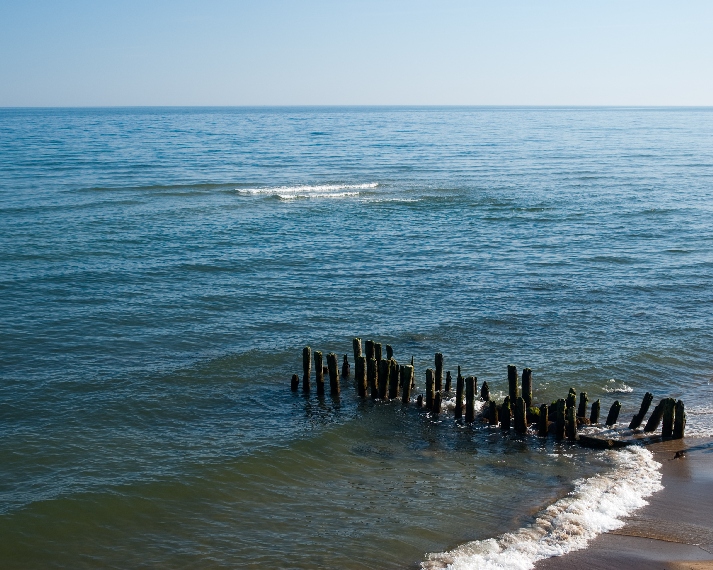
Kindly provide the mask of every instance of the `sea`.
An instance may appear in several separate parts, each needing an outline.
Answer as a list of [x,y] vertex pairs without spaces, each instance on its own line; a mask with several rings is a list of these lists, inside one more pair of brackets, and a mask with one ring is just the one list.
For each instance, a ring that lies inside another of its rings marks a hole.
[[[713,108],[258,107],[254,108],[116,108],[0,109],[0,568],[353,569],[530,568],[537,560],[586,547],[591,537],[614,528],[662,488],[660,466],[645,447],[596,452],[573,443],[454,418],[452,392],[439,415],[416,406],[437,352],[443,354],[444,370],[486,382],[498,403],[508,394],[507,365],[532,369],[534,403],[565,398],[570,387],[601,403],[603,417],[616,400],[623,405],[615,432],[624,434],[646,391],[685,402],[688,439],[713,434]],[[410,402],[361,399],[354,385],[354,337],[390,345],[399,364],[415,364],[415,385]],[[352,376],[341,379],[341,395],[317,395],[312,364],[312,392],[290,391],[291,376],[302,376],[303,347],[349,360]]]

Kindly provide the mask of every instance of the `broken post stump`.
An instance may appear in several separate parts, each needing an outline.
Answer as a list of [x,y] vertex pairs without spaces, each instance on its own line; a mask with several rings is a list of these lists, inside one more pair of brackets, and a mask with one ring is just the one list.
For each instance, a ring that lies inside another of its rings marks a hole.
[[576,441],[577,431],[577,427],[576,412],[574,406],[570,406],[567,410],[566,425],[566,434],[568,439],[572,441]]
[[499,422],[498,412],[498,408],[497,404],[495,400],[489,400],[489,424],[496,426]]
[[353,351],[354,355],[355,365],[356,367],[356,359],[362,356],[363,356],[362,351],[362,339],[357,337],[353,338]]
[[524,400],[526,408],[532,407],[532,372],[530,368],[524,368],[522,374],[522,396]]
[[448,371],[446,372],[445,389],[444,387],[445,392],[450,392],[451,390],[451,386],[452,380],[451,373],[452,372]]
[[378,361],[378,367],[379,389],[379,397],[382,399],[386,399],[388,391],[389,377],[389,361],[383,359]]
[[393,358],[393,349],[391,345],[387,344],[386,347],[386,354],[387,360],[389,360]]
[[670,438],[673,434],[673,430],[675,407],[676,400],[672,398],[666,398],[664,401],[663,411],[662,436],[664,438]]
[[330,381],[330,393],[332,396],[336,396],[340,395],[340,383],[338,371],[338,358],[336,353],[329,353],[327,356],[327,362],[328,370]]
[[443,353],[435,353],[435,389],[438,393],[442,390],[443,378]]
[[621,407],[621,404],[617,399],[612,405],[608,414],[605,426],[606,425],[610,427],[616,424]]
[[378,361],[382,360],[382,344],[380,343],[374,343],[374,347],[375,359]]
[[520,434],[526,433],[527,429],[526,416],[525,401],[523,397],[518,397],[515,402],[513,411],[514,415],[514,427],[516,432]]
[[684,404],[681,400],[678,400],[675,405],[675,415],[673,433],[673,439],[680,439],[684,437],[685,428],[686,422],[686,416]]
[[432,409],[435,395],[435,390],[434,373],[433,369],[426,369],[426,408],[430,410]]
[[297,374],[293,374],[291,380],[291,391],[297,391],[299,387],[299,377]]
[[465,421],[469,423],[473,422],[475,418],[474,403],[475,395],[475,391],[476,377],[470,376],[465,379],[466,396],[465,417]]
[[441,410],[441,405],[442,401],[440,392],[436,392],[435,394],[433,408],[433,414],[436,415],[440,414]]
[[576,391],[572,388],[570,388],[566,401],[566,408],[572,407],[576,407]]
[[368,361],[375,358],[375,354],[374,341],[372,340],[367,340],[365,343],[366,356],[367,360]]
[[538,419],[538,435],[542,437],[546,437],[548,433],[548,427],[549,421],[548,414],[548,408],[547,404],[542,404],[540,407],[540,413]]
[[377,399],[379,395],[378,362],[373,358],[367,360],[367,375],[371,398],[373,399]]
[[304,392],[309,392],[310,390],[311,359],[311,348],[307,345],[303,350],[303,377],[302,384]]
[[637,429],[641,425],[646,414],[653,400],[653,394],[649,392],[646,392],[643,399],[638,413],[635,415],[630,423],[629,428],[633,430]]
[[510,402],[513,403],[517,398],[519,396],[518,375],[516,366],[512,365],[507,365],[508,374],[509,394]]
[[511,408],[510,397],[506,396],[500,410],[499,417],[502,430],[509,430],[511,422]]
[[324,395],[325,391],[324,382],[324,377],[323,356],[321,351],[315,351],[314,353],[315,375],[316,379],[317,393],[319,395]]
[[657,430],[662,418],[663,412],[664,400],[662,400],[655,407],[650,416],[644,428],[644,432],[653,432]]
[[464,388],[464,378],[459,375],[456,382],[456,393],[454,413],[454,418],[458,419],[462,417],[463,396]]
[[481,400],[486,401],[490,401],[490,396],[489,387],[487,381],[484,381],[482,385],[481,386],[480,394],[481,398]]
[[412,366],[405,365],[400,367],[400,377],[402,389],[402,404],[409,404],[410,400],[411,386],[411,378],[413,371]]
[[592,405],[591,409],[590,420],[590,424],[594,425],[598,423],[600,414],[601,404],[600,399],[597,399]]
[[343,358],[342,367],[342,372],[341,370],[342,377],[347,378],[350,376],[350,365],[348,359],[347,354],[344,354]]
[[580,392],[580,399],[577,413],[577,417],[584,418],[586,417],[586,411],[588,403],[588,396],[586,392]]
[[357,386],[358,395],[362,398],[365,398],[367,394],[367,388],[368,382],[367,382],[366,359],[364,356],[358,356],[355,361],[355,378]]

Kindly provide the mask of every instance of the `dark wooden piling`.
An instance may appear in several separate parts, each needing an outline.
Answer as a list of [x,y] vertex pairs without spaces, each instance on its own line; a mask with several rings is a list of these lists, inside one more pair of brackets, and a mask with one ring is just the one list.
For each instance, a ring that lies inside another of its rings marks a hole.
[[517,433],[522,434],[526,433],[527,429],[526,416],[525,417],[526,412],[525,401],[523,397],[518,397],[515,402],[513,410],[514,416],[514,428]]
[[673,429],[675,409],[676,400],[672,398],[667,398],[664,400],[662,420],[663,420],[662,427],[662,438],[670,438],[673,434]]
[[590,424],[594,425],[598,423],[600,414],[601,406],[600,399],[597,399],[592,405],[591,407]]
[[509,395],[510,401],[512,404],[516,400],[519,395],[518,374],[516,366],[512,365],[507,366],[508,373]]
[[527,409],[532,406],[532,372],[530,368],[524,368],[522,374],[522,396],[524,400]]
[[580,392],[580,399],[578,408],[577,417],[584,418],[586,417],[586,411],[588,403],[588,396],[586,392]]
[[621,404],[617,399],[612,405],[608,414],[607,419],[605,425],[610,427],[616,424],[621,408]]
[[342,367],[341,373],[343,378],[348,378],[350,375],[350,365],[348,359],[347,354],[344,354],[343,358]]
[[375,356],[374,356],[377,361],[381,361],[382,359],[382,344],[380,343],[374,343],[374,352]]
[[446,372],[445,389],[444,387],[445,392],[450,392],[451,390],[452,379],[450,370]]
[[680,439],[684,437],[685,428],[686,422],[686,418],[685,407],[682,401],[678,400],[675,405],[675,415],[673,433],[673,439]]
[[330,381],[330,393],[332,396],[336,396],[340,395],[340,383],[338,369],[338,357],[336,353],[329,353],[327,356],[327,362],[328,370]]
[[385,361],[388,363],[387,367],[388,389],[388,399],[394,399],[398,397],[399,379],[399,368],[397,362],[393,358]]
[[315,351],[314,356],[315,372],[317,392],[318,395],[325,395],[324,376],[323,356],[321,351]]
[[366,357],[368,362],[371,359],[375,359],[375,352],[374,341],[372,340],[367,340],[365,343]]
[[311,348],[307,345],[303,350],[303,375],[302,384],[304,393],[310,391],[311,360]]
[[443,382],[443,353],[435,353],[435,389],[438,393],[442,390]]
[[433,407],[432,411],[434,415],[436,415],[440,414],[442,401],[441,394],[440,392],[436,392],[435,394]]
[[293,374],[291,380],[291,391],[297,391],[299,387],[299,377],[297,374]]
[[480,394],[481,400],[486,401],[490,401],[490,395],[488,383],[484,381],[481,387]]
[[393,358],[393,349],[391,345],[387,344],[386,347],[386,356],[387,360],[389,360]]
[[433,369],[426,369],[426,408],[430,410],[432,409],[435,395],[435,390],[434,373]]
[[572,388],[570,388],[566,401],[566,408],[572,407],[576,407],[576,391]]
[[365,398],[367,394],[367,389],[368,383],[367,379],[366,362],[366,358],[363,356],[358,356],[355,361],[355,379],[357,386],[358,395],[362,398]]
[[454,412],[454,416],[457,420],[462,417],[463,398],[464,386],[464,378],[459,375],[456,382],[456,395]]
[[413,373],[412,366],[405,365],[400,367],[400,377],[402,389],[402,404],[409,404],[410,400],[411,386],[411,377]]
[[572,441],[576,441],[577,431],[577,424],[576,411],[574,406],[567,407],[566,424],[566,434],[568,439]]
[[564,399],[557,400],[556,413],[556,429],[555,427],[556,438],[559,440],[564,439],[566,424],[566,417],[565,413],[566,409],[566,400]]
[[644,432],[653,432],[657,430],[662,418],[663,413],[664,401],[666,400],[662,400],[655,407],[650,416],[644,428]]
[[463,378],[461,374],[461,368],[459,365],[457,368],[457,379],[459,378]]
[[496,426],[499,422],[498,406],[495,400],[489,400],[489,424]]
[[363,356],[362,349],[362,339],[357,337],[353,338],[353,351],[355,363],[355,368],[356,366],[356,359],[362,356]]
[[423,406],[423,395],[419,394],[419,395],[417,398],[417,406],[418,408],[422,408]]
[[635,415],[630,423],[629,428],[633,430],[637,429],[641,425],[646,414],[653,400],[653,394],[649,392],[646,392],[641,405],[638,413]]
[[410,365],[412,370],[411,383],[411,390],[415,390],[415,374],[414,357],[412,356]]
[[548,413],[548,408],[547,404],[542,404],[539,409],[540,409],[540,413],[538,419],[538,435],[545,438],[548,434],[548,427],[549,422]]
[[373,399],[377,399],[379,395],[378,361],[372,357],[371,359],[367,359],[367,375],[371,398]]
[[380,399],[386,399],[388,393],[389,383],[389,361],[384,359],[378,361],[379,394]]
[[475,418],[474,402],[475,398],[475,393],[476,377],[470,376],[465,379],[466,396],[465,415],[465,421],[469,423],[473,422]]
[[511,401],[509,396],[506,396],[503,403],[501,407],[499,417],[502,430],[509,430],[511,423]]

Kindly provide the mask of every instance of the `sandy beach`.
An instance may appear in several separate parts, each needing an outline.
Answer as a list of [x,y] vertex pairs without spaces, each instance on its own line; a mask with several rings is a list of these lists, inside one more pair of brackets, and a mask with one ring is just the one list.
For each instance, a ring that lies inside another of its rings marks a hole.
[[662,483],[665,489],[650,497],[649,504],[630,517],[623,528],[599,536],[591,542],[587,549],[540,561],[535,566],[538,570],[585,569],[589,570],[618,568],[658,570],[692,570],[713,569],[713,472],[713,439],[684,439],[656,443],[648,446],[662,466]]

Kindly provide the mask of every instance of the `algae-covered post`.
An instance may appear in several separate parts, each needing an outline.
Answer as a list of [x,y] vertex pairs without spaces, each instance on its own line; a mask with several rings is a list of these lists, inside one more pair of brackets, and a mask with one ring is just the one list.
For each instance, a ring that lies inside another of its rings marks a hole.
[[540,413],[538,419],[538,435],[542,437],[546,437],[548,433],[548,427],[549,422],[548,413],[548,408],[547,404],[542,404],[540,407]]
[[606,426],[612,426],[616,424],[621,408],[621,404],[617,399],[612,405],[608,414],[606,422]]
[[336,353],[329,353],[327,356],[328,373],[330,378],[330,392],[332,396],[338,396],[340,393],[340,383],[338,371],[338,357]]
[[684,404],[681,400],[678,400],[675,405],[675,416],[673,432],[673,439],[680,439],[684,437],[685,428],[686,422],[686,416]]
[[629,428],[633,430],[637,429],[641,424],[653,400],[653,394],[649,392],[646,392],[641,405],[638,413],[635,415],[630,423]]
[[488,402],[490,399],[490,394],[489,387],[487,381],[484,381],[482,385],[481,386],[480,394],[482,402],[483,401]]
[[586,410],[588,402],[588,396],[586,392],[580,392],[580,398],[577,416],[581,418],[586,418]]
[[302,383],[304,392],[309,392],[310,390],[311,361],[311,348],[307,345],[303,350],[303,379]]
[[382,359],[382,344],[380,343],[374,343],[374,356],[377,361],[383,360]]
[[446,372],[445,389],[444,387],[445,392],[450,392],[451,390],[451,386],[452,380],[451,373],[452,372],[448,371]]
[[491,400],[488,402],[489,406],[489,424],[496,426],[499,422],[498,408],[497,404],[495,400]]
[[601,404],[600,399],[598,399],[592,404],[591,408],[590,423],[593,425],[598,423],[601,408]]
[[443,353],[435,353],[435,389],[438,393],[442,390],[443,378]]
[[355,361],[355,379],[357,386],[358,395],[362,398],[365,398],[367,394],[367,388],[368,382],[367,382],[366,359],[364,356],[358,356]]
[[373,358],[367,360],[367,376],[369,385],[370,393],[372,399],[377,399],[379,395],[378,362]]
[[315,375],[317,390],[317,395],[324,395],[325,392],[324,381],[323,355],[321,351],[315,351],[314,354],[315,371]]
[[532,372],[530,368],[524,368],[522,374],[522,396],[524,400],[526,408],[532,407]]
[[405,365],[400,367],[400,376],[402,389],[403,393],[402,398],[402,403],[407,405],[410,401],[411,383],[411,377],[413,373],[412,366]]
[[454,416],[457,420],[462,417],[463,396],[464,388],[464,378],[459,374],[457,378],[456,385],[456,395],[454,412]]
[[526,433],[527,429],[526,419],[525,414],[526,414],[525,407],[525,401],[523,397],[518,397],[515,401],[513,413],[514,413],[514,427],[516,432],[522,434]]
[[663,412],[662,437],[667,438],[672,437],[673,433],[674,416],[675,410],[675,405],[676,401],[672,398],[667,398],[664,401]]
[[379,389],[379,397],[382,399],[386,399],[387,396],[389,379],[388,377],[389,373],[389,361],[383,359],[378,361],[378,367]]
[[386,347],[386,356],[387,360],[389,360],[393,358],[393,349],[391,345],[387,344]]
[[342,377],[347,378],[350,376],[350,365],[348,359],[347,354],[344,354],[343,358],[342,367],[342,372],[341,370]]
[[465,381],[466,393],[466,398],[465,421],[469,423],[474,421],[474,406],[475,392],[476,378],[472,376],[468,376]]
[[648,433],[653,432],[657,430],[662,418],[663,412],[664,400],[661,400],[657,406],[653,410],[644,428],[644,432]]
[[299,387],[299,377],[297,374],[293,374],[291,380],[291,390],[293,391],[297,391]]
[[426,369],[426,406],[428,410],[432,409],[435,395],[434,377],[434,373],[433,369]]
[[354,355],[355,365],[356,367],[356,359],[362,356],[363,356],[362,351],[362,339],[357,337],[356,336],[353,340],[353,351]]
[[516,400],[519,395],[518,376],[517,370],[516,366],[512,365],[507,366],[508,373],[509,395],[510,401],[512,404]]

